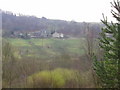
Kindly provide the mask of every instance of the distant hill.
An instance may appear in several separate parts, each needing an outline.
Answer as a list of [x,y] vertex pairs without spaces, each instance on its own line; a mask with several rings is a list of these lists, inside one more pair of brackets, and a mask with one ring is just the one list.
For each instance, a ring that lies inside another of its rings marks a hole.
[[[60,20],[56,20],[48,19],[44,17],[40,18],[33,16],[23,15],[19,14],[19,15],[11,13],[13,12],[2,11],[2,28],[4,33],[9,32],[9,33],[15,31],[19,31],[24,32],[44,30],[48,31],[48,30],[52,32],[52,31],[56,31],[61,33],[75,37],[79,37],[84,35],[86,28],[87,27],[88,27],[86,22],[80,22],[70,21]],[[101,27],[103,27],[103,24],[99,23],[89,23],[89,29],[95,31],[93,32],[97,34],[101,31]]]

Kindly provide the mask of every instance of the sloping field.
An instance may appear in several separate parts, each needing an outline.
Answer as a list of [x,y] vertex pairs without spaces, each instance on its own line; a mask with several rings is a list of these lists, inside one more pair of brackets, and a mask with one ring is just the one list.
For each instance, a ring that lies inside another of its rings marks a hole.
[[65,39],[25,39],[11,38],[6,39],[16,48],[19,49],[20,53],[20,55],[31,57],[38,57],[45,58],[49,58],[53,56],[61,55],[62,54],[66,54],[64,53],[71,55],[82,55],[84,54],[83,43],[83,39],[81,38],[82,39],[77,38]]

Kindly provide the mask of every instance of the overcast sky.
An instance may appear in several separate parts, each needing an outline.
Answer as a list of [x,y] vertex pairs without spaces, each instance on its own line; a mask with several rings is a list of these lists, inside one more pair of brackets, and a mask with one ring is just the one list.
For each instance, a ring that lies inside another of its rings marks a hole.
[[27,15],[33,15],[39,17],[43,17],[43,16],[49,19],[59,19],[71,21],[72,20],[80,22],[86,21],[87,22],[100,22],[100,19],[102,19],[102,13],[103,13],[107,16],[109,20],[112,20],[112,16],[110,12],[112,8],[110,2],[114,0],[0,0],[0,9],[7,11],[12,11],[14,13],[19,13]]

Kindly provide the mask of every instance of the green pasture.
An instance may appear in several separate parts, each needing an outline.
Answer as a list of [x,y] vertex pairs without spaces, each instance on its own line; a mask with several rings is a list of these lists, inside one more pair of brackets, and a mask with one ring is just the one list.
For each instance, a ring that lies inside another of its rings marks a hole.
[[21,55],[31,57],[40,57],[44,59],[45,58],[49,58],[50,60],[51,56],[53,58],[55,56],[63,54],[76,55],[76,54],[79,55],[83,55],[84,53],[83,44],[84,46],[83,42],[84,42],[82,38],[78,38],[64,39],[52,39],[54,38],[48,39],[28,39],[12,38],[7,38],[7,41],[9,41],[13,47],[18,48],[21,54]]

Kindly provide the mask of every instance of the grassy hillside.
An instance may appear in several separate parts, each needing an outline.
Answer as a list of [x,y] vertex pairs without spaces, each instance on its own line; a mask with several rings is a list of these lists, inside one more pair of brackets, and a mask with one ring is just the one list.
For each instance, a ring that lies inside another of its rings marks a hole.
[[18,49],[21,49],[19,50],[20,55],[28,56],[29,57],[34,57],[32,56],[42,58],[44,59],[49,58],[53,56],[56,56],[61,55],[65,53],[69,54],[70,55],[82,55],[84,54],[84,50],[82,45],[83,45],[82,43],[83,39],[81,38],[82,39],[77,38],[65,39],[25,39],[7,38],[7,39],[12,45],[13,46]]

